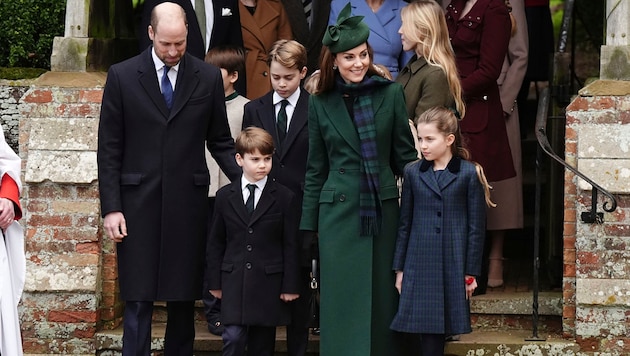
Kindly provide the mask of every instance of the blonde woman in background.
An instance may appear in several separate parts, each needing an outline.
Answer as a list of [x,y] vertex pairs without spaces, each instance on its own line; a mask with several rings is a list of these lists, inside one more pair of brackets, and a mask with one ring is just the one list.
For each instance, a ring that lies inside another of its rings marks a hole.
[[432,107],[440,106],[452,108],[457,111],[459,118],[463,117],[465,110],[461,86],[455,62],[455,56],[449,41],[448,32],[442,8],[434,0],[419,0],[404,7],[401,12],[402,25],[399,30],[404,50],[414,51],[414,55],[401,71],[396,81],[403,86],[405,95],[407,112],[409,119],[413,120]]

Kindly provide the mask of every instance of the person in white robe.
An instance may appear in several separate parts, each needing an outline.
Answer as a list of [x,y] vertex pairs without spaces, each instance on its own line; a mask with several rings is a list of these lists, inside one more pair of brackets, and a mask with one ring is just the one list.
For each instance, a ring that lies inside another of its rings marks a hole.
[[22,356],[23,354],[18,311],[17,307],[23,290],[25,279],[25,265],[24,236],[22,228],[16,220],[20,219],[22,215],[19,199],[21,188],[20,172],[21,166],[21,161],[19,157],[9,146],[5,140],[4,133],[0,126],[0,356]]

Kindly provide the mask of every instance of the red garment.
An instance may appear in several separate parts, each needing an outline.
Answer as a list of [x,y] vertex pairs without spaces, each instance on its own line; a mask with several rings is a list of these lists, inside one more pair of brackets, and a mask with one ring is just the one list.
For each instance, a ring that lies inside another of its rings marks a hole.
[[511,24],[507,8],[503,0],[478,0],[467,14],[460,16],[467,0],[453,0],[447,8],[446,20],[450,38],[456,57],[456,62],[461,80],[466,106],[466,113],[461,123],[461,128],[465,146],[470,151],[472,160],[478,162],[484,169],[488,181],[493,182],[510,178],[516,175],[509,145],[501,102],[497,83],[508,48],[510,38]]
[[19,220],[22,216],[22,212],[19,199],[19,189],[15,180],[7,174],[3,174],[0,184],[0,198],[6,198],[10,200],[14,203],[17,208],[15,212],[15,220]]
[[545,6],[549,7],[550,3],[550,1],[548,0],[524,0],[524,3],[525,7],[530,7]]

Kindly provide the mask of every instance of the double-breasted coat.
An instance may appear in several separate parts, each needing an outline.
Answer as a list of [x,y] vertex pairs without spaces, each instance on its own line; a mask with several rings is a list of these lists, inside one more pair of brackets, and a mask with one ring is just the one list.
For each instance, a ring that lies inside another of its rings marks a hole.
[[498,181],[515,176],[514,166],[507,136],[505,122],[497,82],[508,47],[510,37],[511,23],[506,5],[503,0],[477,0],[468,13],[460,16],[467,0],[453,0],[446,8],[446,20],[450,38],[455,54],[466,106],[466,114],[460,124],[466,147],[470,150],[472,160],[481,164],[489,181]]
[[214,219],[208,241],[207,257],[208,269],[208,286],[210,290],[222,290],[221,315],[221,322],[226,325],[253,325],[266,326],[285,325],[290,322],[288,304],[279,299],[281,293],[299,293],[298,276],[299,269],[297,236],[299,220],[299,214],[295,207],[295,195],[287,188],[269,179],[251,216],[247,211],[244,203],[240,178],[217,191]]
[[250,99],[255,99],[265,94],[271,90],[271,86],[268,61],[268,53],[275,41],[282,39],[292,39],[293,37],[288,17],[280,0],[258,0],[254,14],[252,15],[242,2],[239,1],[239,6],[241,26],[243,41],[246,53],[245,66],[247,78],[247,97]]
[[110,67],[103,96],[98,135],[98,169],[101,212],[103,216],[111,212],[123,212],[129,234],[117,246],[117,251],[121,299],[128,301],[174,301],[199,299],[201,295],[205,245],[207,232],[207,195],[210,182],[204,154],[204,142],[227,176],[233,179],[242,174],[234,159],[234,145],[227,122],[220,70],[186,53],[180,61],[172,108],[169,112],[160,90],[150,47],[139,55]]
[[309,104],[309,150],[302,217],[300,229],[319,232],[320,274],[321,279],[320,312],[321,338],[320,349],[321,355],[396,355],[399,342],[394,340],[394,334],[388,327],[396,311],[398,296],[394,286],[394,275],[391,270],[399,208],[395,175],[401,175],[405,165],[417,158],[406,114],[403,91],[399,84],[392,83],[372,91],[372,105],[374,116],[379,173],[382,224],[379,235],[371,237],[360,236],[359,200],[362,159],[359,136],[347,109],[341,92],[334,90],[311,97]]
[[402,24],[400,15],[401,9],[408,4],[403,0],[384,0],[377,12],[373,12],[365,0],[333,0],[331,4],[331,8],[329,20],[329,24],[334,25],[339,14],[346,4],[350,2],[352,8],[351,12],[353,16],[364,16],[363,21],[370,27],[370,32],[368,42],[374,51],[374,63],[384,65],[390,71],[395,79],[399,71],[410,59],[414,55],[413,51],[403,51],[400,35],[398,32]]
[[[273,91],[248,103],[245,107],[243,119],[243,128],[254,126],[262,128],[269,132],[273,138],[276,149],[273,158],[273,165],[269,177],[290,189],[296,195],[296,208],[301,212],[304,188],[304,181],[306,173],[306,159],[308,155],[308,109],[309,93],[302,89],[291,119],[284,142],[281,146],[278,138],[275,109],[273,102]],[[310,266],[311,261],[310,254],[311,242],[303,239],[300,244],[303,265]]]
[[465,288],[465,275],[480,276],[485,230],[485,204],[483,188],[478,178],[474,164],[454,156],[439,177],[434,173],[432,161],[421,160],[408,165],[405,169],[399,227],[393,269],[403,271],[403,280],[398,312],[391,325],[392,329],[402,332],[440,334],[461,334],[471,332],[469,309]]

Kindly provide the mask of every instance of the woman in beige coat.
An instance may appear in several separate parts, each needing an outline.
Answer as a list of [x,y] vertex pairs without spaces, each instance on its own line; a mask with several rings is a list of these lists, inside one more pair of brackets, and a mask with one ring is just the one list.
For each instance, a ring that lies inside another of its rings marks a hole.
[[243,42],[246,52],[246,60],[245,64],[247,83],[247,98],[254,99],[268,93],[271,89],[268,60],[268,52],[274,42],[280,39],[293,39],[292,32],[284,7],[279,0],[240,0],[239,7]]

